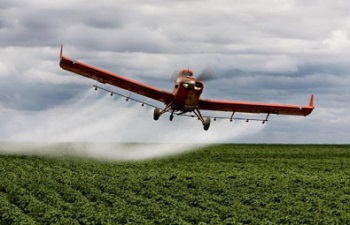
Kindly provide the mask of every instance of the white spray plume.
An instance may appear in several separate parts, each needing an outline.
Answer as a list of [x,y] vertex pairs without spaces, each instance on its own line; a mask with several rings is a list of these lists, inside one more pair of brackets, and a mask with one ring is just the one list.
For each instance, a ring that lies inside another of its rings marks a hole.
[[[117,99],[108,95],[98,95],[91,90],[62,105],[47,110],[32,112],[2,109],[2,119],[1,123],[3,128],[0,134],[0,140],[4,142],[23,143],[19,145],[2,144],[1,151],[24,152],[38,154],[51,151],[50,146],[57,146],[57,143],[72,143],[70,147],[64,146],[74,155],[115,160],[140,160],[177,154],[201,146],[216,143],[231,142],[238,138],[259,132],[263,127],[260,123],[254,123],[219,121],[212,122],[209,131],[204,131],[200,122],[193,118],[181,117],[175,117],[174,121],[170,122],[168,116],[161,117],[159,121],[153,121],[153,108],[142,107],[138,104],[127,102],[123,99]],[[135,145],[115,144],[117,143],[149,143],[144,145],[140,144]],[[29,147],[25,148],[29,143],[37,143]]]

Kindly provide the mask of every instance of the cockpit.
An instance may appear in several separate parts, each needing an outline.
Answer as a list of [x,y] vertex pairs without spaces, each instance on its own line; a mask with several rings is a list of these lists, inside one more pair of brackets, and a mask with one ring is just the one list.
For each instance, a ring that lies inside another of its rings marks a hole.
[[185,69],[181,71],[180,70],[179,76],[192,77],[193,75],[193,71],[189,69]]

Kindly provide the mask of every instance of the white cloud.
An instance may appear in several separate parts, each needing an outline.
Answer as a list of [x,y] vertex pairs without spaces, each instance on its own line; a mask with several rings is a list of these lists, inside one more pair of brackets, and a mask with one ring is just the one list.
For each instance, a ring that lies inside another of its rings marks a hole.
[[340,53],[349,52],[350,48],[350,42],[348,39],[348,32],[344,30],[335,30],[334,32],[333,30],[329,38],[322,42],[327,45],[331,51],[332,52],[336,53]]

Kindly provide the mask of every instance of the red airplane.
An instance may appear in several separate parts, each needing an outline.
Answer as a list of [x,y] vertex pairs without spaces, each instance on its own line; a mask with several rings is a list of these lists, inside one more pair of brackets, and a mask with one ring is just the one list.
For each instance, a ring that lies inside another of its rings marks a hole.
[[[193,77],[193,72],[189,69],[185,69],[179,72],[172,92],[165,91],[148,85],[96,67],[74,60],[63,55],[63,48],[61,45],[60,58],[59,64],[61,68],[72,72],[95,80],[103,84],[107,83],[118,87],[147,97],[164,103],[165,107],[161,109],[146,103],[133,99],[131,99],[154,107],[154,120],[158,120],[160,116],[167,112],[170,112],[170,120],[174,118],[174,113],[177,115],[184,115],[189,112],[193,112],[198,119],[202,122],[204,130],[208,130],[211,122],[211,118],[227,118],[231,120],[235,119],[254,120],[262,121],[264,123],[267,121],[270,114],[305,116],[309,115],[314,110],[314,97],[312,94],[308,105],[303,106],[284,104],[275,104],[255,102],[248,102],[204,99],[200,98],[204,88],[203,82]],[[224,111],[232,113],[230,117],[208,117],[204,118],[201,113],[201,110],[205,110]],[[232,116],[236,113],[262,113],[267,114],[266,119],[257,119],[235,118]],[[95,85],[93,87],[102,89],[111,93],[111,95],[116,94],[123,96],[129,99],[129,97],[108,90]]]

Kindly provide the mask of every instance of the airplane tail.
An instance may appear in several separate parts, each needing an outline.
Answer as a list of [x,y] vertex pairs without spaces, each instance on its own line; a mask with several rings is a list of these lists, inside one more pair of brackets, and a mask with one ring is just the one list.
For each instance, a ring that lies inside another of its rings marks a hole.
[[310,102],[309,100],[309,105],[310,107],[314,107],[314,95],[311,95]]
[[62,58],[63,52],[63,45],[62,43],[60,50],[60,60]]

